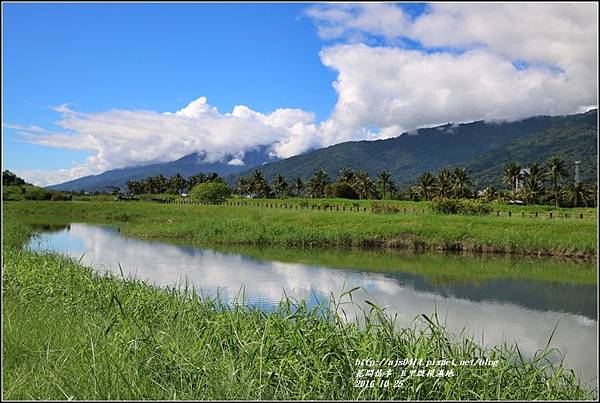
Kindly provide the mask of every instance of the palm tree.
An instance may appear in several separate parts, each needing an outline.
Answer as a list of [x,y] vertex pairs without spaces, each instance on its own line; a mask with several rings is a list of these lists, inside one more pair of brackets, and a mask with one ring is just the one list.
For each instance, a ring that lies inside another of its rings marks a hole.
[[435,181],[436,183],[435,176],[430,172],[426,170],[417,180],[417,187],[418,185],[420,195],[424,197],[425,200],[429,200],[435,189]]
[[222,181],[222,179],[217,172],[211,172],[207,174],[206,175],[206,181],[209,182],[218,181]]
[[598,188],[597,184],[591,184],[589,185],[588,186],[588,192],[590,196],[590,200],[592,207],[596,207],[597,206],[598,194]]
[[447,198],[450,194],[452,183],[452,176],[451,172],[446,168],[442,168],[439,172],[436,179],[436,183],[437,195],[443,198]]
[[381,187],[383,191],[382,194],[382,198],[385,199],[387,194],[386,191],[389,189],[390,193],[395,190],[396,190],[395,184],[391,179],[391,175],[389,171],[383,170],[378,173],[378,179],[377,184]]
[[536,204],[544,191],[543,178],[544,175],[542,166],[537,162],[532,162],[529,167],[529,172],[525,174],[524,181],[524,192],[525,200],[529,203]]
[[312,178],[309,182],[308,187],[311,197],[316,198],[322,198],[324,195],[324,190],[326,185],[330,183],[330,179],[327,173],[322,169],[318,170],[320,171],[315,172]]
[[566,193],[567,198],[575,208],[580,206],[583,204],[587,205],[591,198],[589,191],[586,185],[579,181],[576,181],[570,188]]
[[293,184],[293,188],[296,196],[301,197],[304,193],[305,188],[306,186],[304,181],[301,177],[297,177],[294,182]]
[[555,155],[546,162],[547,174],[551,178],[552,184],[551,193],[553,198],[555,202],[555,206],[558,207],[560,198],[560,179],[569,175],[567,170],[565,161],[561,158],[559,156]]
[[358,195],[360,199],[367,199],[375,197],[376,191],[375,185],[373,182],[365,171],[359,171],[355,173],[353,182],[352,183],[352,187]]
[[498,196],[497,190],[492,186],[487,186],[483,191],[481,195],[482,199],[486,201],[486,202],[490,202],[496,199]]
[[288,184],[285,179],[285,177],[280,174],[278,174],[272,182],[272,188],[275,194],[276,199],[284,196],[288,189]]
[[512,185],[513,201],[516,200],[516,196],[517,184],[521,177],[521,166],[515,162],[511,162],[505,166],[502,179],[504,183]]
[[471,196],[473,192],[473,186],[471,182],[466,169],[461,167],[456,167],[452,172],[452,182],[451,191],[454,197],[460,198],[465,197]]
[[192,176],[188,179],[188,184],[190,189],[197,185],[206,181],[206,175],[203,173],[199,173]]
[[355,174],[353,170],[349,168],[343,168],[340,172],[340,173],[337,180],[338,183],[346,182],[347,183],[351,183],[354,179]]
[[133,180],[129,180],[128,182],[127,180],[127,185],[129,192],[133,195],[139,194],[143,192],[143,186],[142,182]]
[[244,196],[249,195],[252,191],[252,187],[251,178],[249,177],[239,177],[237,180],[236,189],[237,187],[237,193],[240,195]]
[[157,194],[166,192],[167,179],[161,174],[159,175],[151,178],[151,185],[152,189],[151,193]]
[[270,196],[271,190],[262,172],[257,169],[252,172],[250,180],[252,192],[258,197],[264,198]]
[[170,192],[174,193],[178,193],[183,190],[186,186],[186,181],[180,173],[177,173],[176,175],[168,179],[168,187]]

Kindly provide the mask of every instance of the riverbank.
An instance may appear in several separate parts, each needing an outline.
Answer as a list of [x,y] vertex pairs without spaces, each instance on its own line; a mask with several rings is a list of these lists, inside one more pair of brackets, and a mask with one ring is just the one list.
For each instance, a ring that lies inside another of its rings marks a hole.
[[356,213],[303,209],[272,209],[250,206],[165,205],[147,202],[9,202],[4,204],[6,217],[33,223],[58,223],[83,222],[113,224],[118,226],[124,234],[147,239],[168,239],[188,242],[239,245],[271,245],[307,248],[324,247],[336,247],[388,249],[435,250],[500,253],[519,255],[560,256],[594,260],[597,254],[596,219],[552,219],[520,217],[441,215],[425,211],[419,215]]
[[[363,399],[458,400],[477,399],[570,400],[593,399],[597,393],[579,385],[572,372],[547,360],[552,351],[539,352],[531,362],[522,360],[516,347],[500,346],[485,350],[466,339],[448,334],[432,317],[420,317],[421,328],[397,329],[391,319],[376,306],[361,317],[362,327],[348,322],[328,311],[283,301],[278,310],[267,313],[248,307],[229,307],[216,301],[199,297],[189,290],[165,290],[117,277],[101,277],[71,260],[51,253],[36,253],[19,249],[17,245],[26,239],[31,228],[14,221],[4,222],[3,278],[4,384],[3,397],[7,399],[275,399]],[[402,376],[402,367],[394,367],[390,376],[362,376],[368,368],[359,366],[356,361],[367,358],[374,360],[432,359],[459,362],[481,359],[498,364],[467,366],[451,364],[436,368],[434,376]],[[374,387],[360,382],[374,378]],[[349,303],[349,293],[340,299]],[[440,368],[444,370],[444,376],[437,376]]]

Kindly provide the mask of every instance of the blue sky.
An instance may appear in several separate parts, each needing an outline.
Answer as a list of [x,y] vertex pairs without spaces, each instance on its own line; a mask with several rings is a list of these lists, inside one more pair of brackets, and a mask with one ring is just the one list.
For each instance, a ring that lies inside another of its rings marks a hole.
[[[318,55],[322,42],[315,34],[311,21],[301,15],[306,4],[251,5],[235,4],[6,4],[4,10],[4,102],[3,121],[49,127],[60,117],[49,107],[69,103],[79,110],[92,112],[115,108],[169,111],[181,108],[201,94],[220,110],[229,112],[235,104],[246,104],[259,111],[267,112],[283,106],[312,110],[320,120],[328,116],[337,99],[331,84],[336,74],[322,65]],[[89,153],[68,151],[23,142],[13,130],[5,129],[3,159],[5,169],[58,169],[73,161],[82,162]]]
[[274,155],[282,158],[342,141],[391,137],[422,126],[481,119],[516,119],[536,114],[573,113],[596,105],[597,44],[597,34],[596,5],[526,5],[324,4],[32,4],[3,3],[3,167],[43,185],[124,166],[174,159],[193,151],[203,150],[211,160],[242,164],[244,153],[259,146],[270,146]]

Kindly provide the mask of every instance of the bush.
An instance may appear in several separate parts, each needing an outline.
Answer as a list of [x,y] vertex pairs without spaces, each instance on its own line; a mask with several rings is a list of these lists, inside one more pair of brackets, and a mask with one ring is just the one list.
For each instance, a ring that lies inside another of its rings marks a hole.
[[358,195],[350,185],[346,182],[340,182],[336,183],[330,184],[325,187],[325,196],[328,198],[339,198],[354,199],[358,199]]
[[463,199],[437,198],[430,203],[431,209],[435,212],[441,214],[452,214],[475,215],[486,215],[491,212],[491,208],[487,203],[482,200]]
[[23,195],[26,200],[51,200],[53,192],[44,189],[38,188],[32,188],[34,189],[30,189]]
[[60,192],[52,192],[52,194],[50,200],[53,201],[70,201],[72,200],[72,196],[68,194]]
[[232,191],[230,187],[226,184],[222,182],[218,181],[211,181],[198,184],[191,190],[190,196],[192,199],[210,203],[220,203],[224,202],[227,197],[231,195]]
[[373,202],[372,205],[372,212],[374,213],[383,214],[387,214],[400,213],[402,209],[399,206],[391,204],[386,204],[379,202]]

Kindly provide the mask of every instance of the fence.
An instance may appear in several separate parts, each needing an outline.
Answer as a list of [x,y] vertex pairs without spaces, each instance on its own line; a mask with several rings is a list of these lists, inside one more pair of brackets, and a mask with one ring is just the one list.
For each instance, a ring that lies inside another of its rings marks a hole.
[[[225,206],[246,207],[255,207],[268,209],[308,210],[339,212],[352,212],[373,213],[373,207],[358,206],[332,205],[328,204],[320,205],[316,205],[312,204],[308,205],[296,203],[292,204],[285,203],[269,202],[227,201],[220,204]],[[497,210],[489,214],[489,216],[504,217],[538,218],[557,219],[596,219],[595,215],[586,215],[582,213],[548,212],[535,212],[501,211]],[[214,203],[203,202],[191,200],[177,200],[171,201],[160,199],[151,199],[150,201],[163,204],[182,205],[214,205]],[[394,214],[410,214],[415,215],[428,213],[430,210],[423,208],[415,208],[399,207]]]

